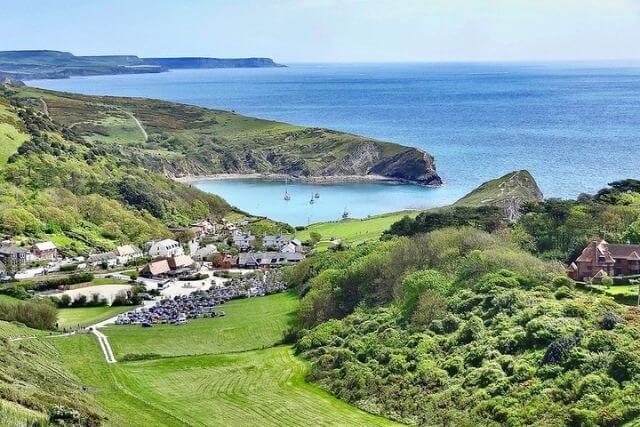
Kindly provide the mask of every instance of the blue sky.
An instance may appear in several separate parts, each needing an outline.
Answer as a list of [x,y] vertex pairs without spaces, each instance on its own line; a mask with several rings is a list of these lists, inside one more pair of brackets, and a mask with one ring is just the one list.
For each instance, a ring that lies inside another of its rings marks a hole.
[[579,60],[600,59],[640,59],[640,0],[291,0],[23,0],[15,1],[3,0],[1,5],[0,50],[29,49],[52,49],[70,51],[77,54],[136,54],[142,56],[204,56],[227,57],[266,56],[285,62],[453,61]]

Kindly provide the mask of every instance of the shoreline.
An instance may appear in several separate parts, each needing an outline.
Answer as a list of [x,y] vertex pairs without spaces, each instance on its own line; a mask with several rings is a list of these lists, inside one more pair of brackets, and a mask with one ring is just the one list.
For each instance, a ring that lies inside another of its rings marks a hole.
[[286,181],[317,184],[324,185],[346,183],[381,183],[393,185],[413,185],[428,188],[439,188],[443,185],[425,185],[413,181],[387,177],[380,175],[342,175],[320,176],[306,176],[298,177],[285,174],[275,174],[251,173],[247,174],[235,173],[221,173],[223,174],[200,175],[193,175],[177,176],[171,177],[174,181],[187,184],[203,181],[214,181],[252,179],[266,181]]

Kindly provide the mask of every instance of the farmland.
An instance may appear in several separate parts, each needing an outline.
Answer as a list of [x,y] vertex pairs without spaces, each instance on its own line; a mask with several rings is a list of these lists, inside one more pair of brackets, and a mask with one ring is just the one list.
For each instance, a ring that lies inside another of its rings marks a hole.
[[[277,345],[297,306],[295,294],[285,293],[271,296],[233,301],[223,305],[226,317],[193,321],[184,326],[155,326],[149,330],[136,326],[112,326],[105,329],[120,363],[107,365],[94,338],[89,335],[78,335],[52,340],[63,356],[65,365],[87,386],[96,391],[94,397],[109,416],[107,425],[172,426],[195,425],[306,425],[312,420],[317,425],[391,425],[389,421],[364,413],[305,382],[307,364],[294,356],[291,347]],[[148,360],[122,361],[125,354],[147,355]]]

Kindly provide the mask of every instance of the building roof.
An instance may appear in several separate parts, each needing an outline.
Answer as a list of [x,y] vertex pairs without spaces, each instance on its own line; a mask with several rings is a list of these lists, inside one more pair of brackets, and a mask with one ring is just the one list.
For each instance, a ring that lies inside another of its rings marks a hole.
[[149,263],[142,269],[142,273],[148,273],[153,276],[156,276],[168,273],[171,269],[167,260],[168,259],[162,259],[154,261]]
[[593,278],[596,279],[600,279],[608,275],[604,270],[600,269],[594,276]]
[[179,246],[180,245],[177,241],[170,239],[163,239],[165,240],[158,241],[153,243],[152,247],[157,246],[161,246],[166,248]]
[[172,257],[167,259],[168,264],[171,268],[172,269],[176,269],[188,267],[192,266],[194,263],[193,259],[190,256],[186,255],[180,255],[178,256]]
[[34,246],[37,250],[42,251],[49,250],[53,250],[57,249],[56,245],[53,242],[49,241],[44,241],[46,242],[41,242],[34,244]]
[[13,244],[8,244],[10,245],[1,245],[0,248],[0,254],[5,255],[13,255],[18,254],[27,253],[27,251],[21,247]]
[[116,254],[119,256],[128,256],[132,255],[141,254],[141,253],[140,249],[133,245],[127,244],[128,245],[124,245],[118,246],[115,250]]
[[598,239],[591,242],[582,252],[575,262],[592,262],[595,260],[600,260],[606,263],[615,263],[617,259],[640,260],[640,245],[624,244],[610,244],[603,239]]
[[114,251],[110,251],[108,252],[100,253],[89,255],[88,260],[89,263],[106,261],[111,260],[116,258],[116,255]]
[[238,254],[237,261],[239,265],[276,265],[288,262],[296,262],[301,260],[305,257],[299,253],[268,252],[256,252],[254,253],[242,253]]

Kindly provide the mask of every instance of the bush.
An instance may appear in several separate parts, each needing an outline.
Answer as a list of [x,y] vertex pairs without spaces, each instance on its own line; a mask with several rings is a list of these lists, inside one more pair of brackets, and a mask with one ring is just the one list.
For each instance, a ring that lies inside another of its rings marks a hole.
[[548,347],[542,359],[541,364],[545,365],[550,364],[560,364],[566,359],[572,349],[579,343],[579,339],[574,336],[564,336],[552,342]]
[[462,344],[466,344],[478,339],[482,337],[484,333],[484,324],[481,318],[476,316],[472,316],[469,320],[467,320],[460,330],[457,337],[457,342]]
[[57,312],[53,304],[42,300],[36,300],[36,301],[9,303],[5,301],[0,301],[0,319],[7,321],[14,321],[22,323],[27,326],[35,329],[52,330],[55,326],[57,319]]
[[94,279],[94,275],[91,273],[77,273],[69,276],[57,279],[52,279],[41,282],[34,288],[37,290],[44,290],[55,289],[61,286],[90,282]]
[[601,284],[606,287],[609,287],[613,285],[614,283],[613,278],[609,277],[611,276],[606,276],[601,279]]
[[609,369],[611,376],[619,382],[623,382],[631,379],[640,374],[640,356],[636,352],[632,352],[628,350],[619,350],[614,353]]
[[68,264],[60,266],[60,271],[63,272],[69,272],[77,270],[78,266],[77,264]]
[[21,300],[25,300],[30,298],[30,294],[21,286],[14,284],[12,284],[0,290],[0,294],[2,294]]
[[[402,282],[403,297],[401,305],[401,309],[402,317],[407,320],[411,318],[418,308],[420,304],[420,297],[427,291],[431,291],[428,298],[433,299],[439,296],[444,296],[450,291],[451,283],[442,273],[434,270],[423,270],[408,275]],[[447,303],[441,299],[439,303],[441,308]]]

